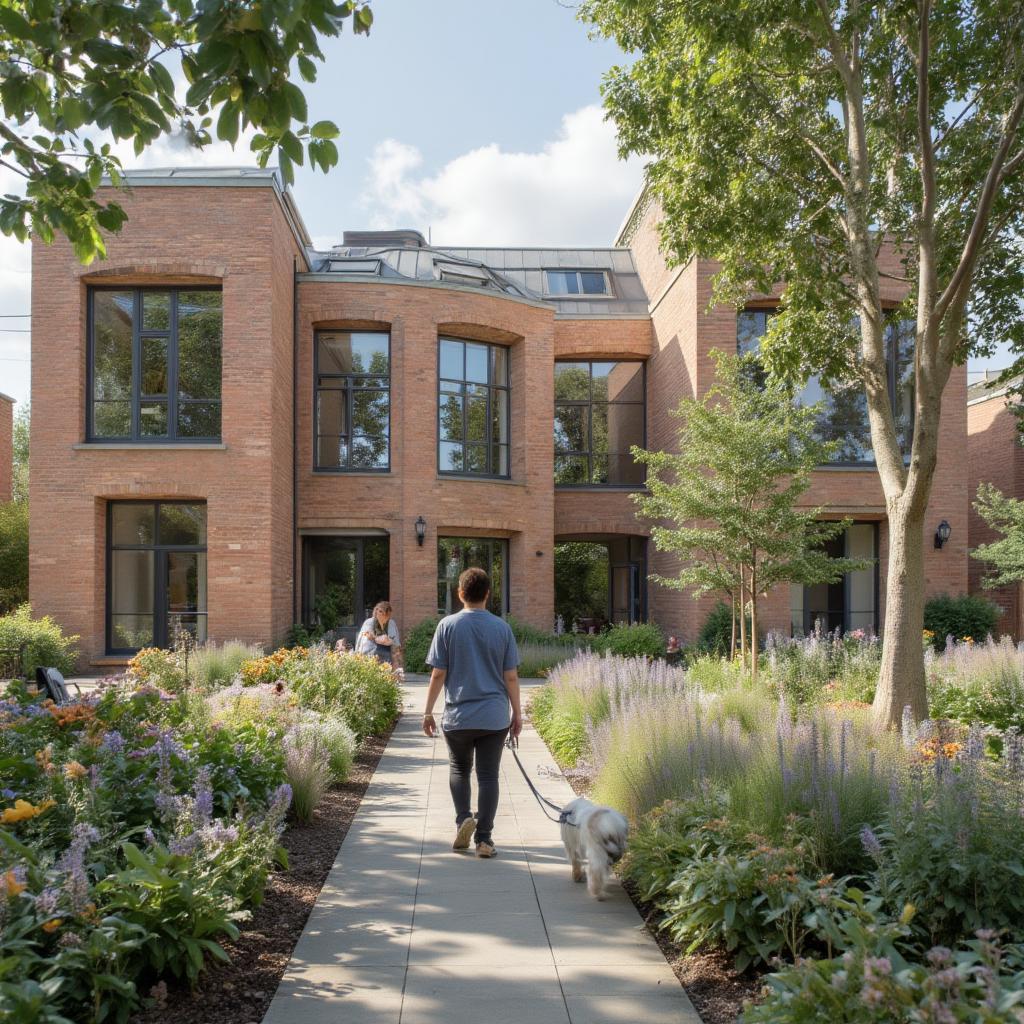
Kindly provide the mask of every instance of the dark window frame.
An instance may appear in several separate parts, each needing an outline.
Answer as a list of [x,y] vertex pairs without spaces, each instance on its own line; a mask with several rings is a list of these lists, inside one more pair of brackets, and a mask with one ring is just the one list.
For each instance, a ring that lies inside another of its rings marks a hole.
[[[895,356],[895,349],[890,343],[890,338],[884,338],[888,347],[886,355],[887,381],[894,418],[898,415],[898,362]],[[869,459],[854,460],[840,459],[820,464],[825,467],[846,468],[869,468],[877,466],[877,460],[873,457]],[[737,314],[737,326],[736,349],[738,355],[745,354],[740,351],[739,326],[739,315],[752,313],[766,315],[765,326],[767,330],[767,319],[778,312],[778,307],[746,307]],[[914,407],[910,411],[910,421],[907,426],[907,432],[912,439],[914,426]],[[886,315],[885,321],[886,327],[898,327],[899,322]],[[909,450],[904,453],[904,461],[909,461]],[[897,421],[897,435],[901,433]]]
[[[502,609],[500,618],[507,619],[511,613],[511,573],[510,569],[511,553],[510,538],[479,536],[467,536],[455,534],[439,534],[436,539],[436,546],[435,550],[438,554],[442,541],[469,541],[475,543],[486,543],[499,546],[502,552],[503,565],[501,595]],[[493,548],[488,567],[483,567],[493,581]],[[446,576],[442,581],[439,571],[436,580],[436,586],[448,581]],[[438,605],[438,615],[443,616],[447,613]]]
[[[438,335],[436,348],[437,368],[436,461],[438,475],[455,478],[510,480],[512,472],[512,442],[511,419],[512,392],[511,385],[511,346],[452,335]],[[461,440],[443,439],[442,434],[442,401],[446,393],[441,389],[444,381],[461,384],[462,418]],[[467,441],[468,408],[466,386],[483,387],[487,388],[486,442]],[[503,443],[493,441],[493,412],[495,392],[503,391],[506,395],[505,427],[508,440],[504,446],[508,449],[508,470],[504,473],[493,471],[494,447]],[[488,350],[488,382],[484,384],[466,379],[466,346],[470,344],[485,346]],[[463,345],[462,378],[443,377],[441,371],[441,348],[445,340]],[[461,445],[463,452],[463,468],[458,470],[442,468],[441,444]],[[467,447],[485,447],[487,472],[475,472],[465,468],[465,455]],[[506,384],[493,383],[494,360],[491,353],[495,348],[505,351]]]
[[[177,431],[179,402],[178,389],[179,366],[178,309],[178,295],[182,292],[218,292],[223,296],[223,287],[218,285],[175,286],[139,285],[90,285],[87,290],[86,397],[86,413],[85,436],[87,444],[113,444],[166,445],[221,443],[223,433],[223,297],[221,307],[221,377],[218,399],[187,399],[183,404],[218,404],[221,412],[221,429],[216,436],[179,436]],[[95,295],[101,292],[131,292],[133,297],[131,412],[131,434],[122,436],[95,434],[95,332]],[[145,338],[163,338],[167,338],[167,391],[166,400],[168,415],[168,432],[166,436],[141,434],[140,407],[145,403],[142,393],[142,343]],[[169,320],[167,329],[142,329],[142,298],[144,293],[168,293],[173,298],[169,304]]]
[[[543,277],[543,295],[547,298],[567,300],[612,299],[616,298],[610,271],[606,268],[596,268],[547,267],[542,269]],[[567,274],[575,274],[579,290],[575,292],[553,292],[548,286],[548,273]],[[585,273],[590,274],[602,274],[606,289],[601,293],[583,291],[581,275]]]
[[[317,540],[339,540],[350,543],[355,552],[355,582],[353,598],[356,624],[352,627],[338,625],[335,632],[355,643],[359,629],[367,616],[365,568],[367,542],[378,542],[386,546],[388,555],[388,576],[390,582],[391,537],[390,533],[347,534],[305,534],[300,537],[302,576],[301,601],[301,622],[311,628],[314,624],[314,601],[310,601],[309,582],[313,557],[312,547]],[[390,588],[384,587],[385,593]]]
[[[640,447],[647,448],[647,361],[642,359],[580,359],[567,358],[555,360],[556,372],[558,364],[588,364],[590,397],[586,399],[554,399],[554,409],[556,417],[560,406],[567,407],[584,407],[591,411],[594,404],[593,389],[593,368],[594,364],[621,363],[637,364],[641,367],[642,401],[605,401],[596,403],[607,406],[618,405],[633,405],[642,407],[643,436]],[[588,466],[588,483],[554,483],[557,489],[575,490],[599,489],[603,490],[636,491],[646,490],[646,469],[643,482],[620,484],[594,482],[593,411],[588,413],[587,436],[588,449],[584,451],[560,451],[554,447],[554,458],[561,456],[586,457]],[[628,453],[608,453],[607,455]]]
[[[880,610],[881,584],[880,578],[881,522],[877,520],[854,520],[849,526],[873,526],[873,563],[871,567],[873,574],[873,635],[880,636]],[[850,632],[849,618],[850,614],[850,599],[851,573],[845,573],[842,578],[843,594],[843,623],[841,629],[843,634]],[[807,629],[806,595],[807,585],[802,585],[804,593],[802,613],[804,630],[803,636],[810,635],[814,627],[814,622],[810,622],[810,629]],[[847,557],[848,541],[844,530],[844,557]],[[791,620],[790,632],[791,636],[795,635]],[[826,617],[832,614],[832,609],[826,609]]]
[[[392,467],[392,403],[391,399],[392,361],[391,330],[352,330],[344,328],[323,328],[314,330],[313,341],[312,448],[312,469],[314,473],[337,474],[390,474]],[[378,379],[386,375],[371,373],[321,373],[319,366],[319,339],[321,334],[334,334],[339,333],[384,335],[387,339],[388,361],[387,388],[362,388],[353,386],[353,382],[359,379]],[[385,392],[388,399],[387,426],[387,463],[384,467],[351,466],[352,444],[353,393]],[[320,466],[319,461],[319,396],[321,391],[345,391],[347,434],[339,435],[348,439],[348,466]],[[321,376],[346,383],[344,387],[321,387],[320,382]]]
[[[154,551],[153,593],[153,645],[165,647],[169,638],[163,635],[167,622],[166,593],[166,558],[160,557],[168,553],[203,553],[209,558],[208,548],[209,542],[208,503],[204,500],[171,500],[125,499],[106,501],[105,610],[105,651],[108,656],[134,655],[141,648],[115,647],[113,643],[112,573],[114,550]],[[202,545],[160,544],[159,539],[161,507],[171,505],[186,506],[202,504],[207,510],[207,543]],[[115,506],[151,506],[154,510],[154,543],[133,545],[113,543],[113,516]],[[209,607],[207,594],[207,612],[190,613],[207,618],[207,637],[209,637]],[[206,567],[209,578],[209,560]]]

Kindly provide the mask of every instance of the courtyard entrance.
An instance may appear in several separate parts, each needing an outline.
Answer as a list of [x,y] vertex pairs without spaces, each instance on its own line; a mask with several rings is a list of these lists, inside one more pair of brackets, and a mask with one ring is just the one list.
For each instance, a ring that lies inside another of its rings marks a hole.
[[378,601],[388,599],[390,572],[389,549],[390,538],[386,535],[319,535],[302,537],[302,615],[304,624],[334,631],[354,642],[358,630]]
[[575,625],[584,632],[599,631],[610,623],[632,623],[645,621],[647,613],[646,562],[646,538],[641,536],[605,535],[582,535],[555,538],[555,610],[567,631]]

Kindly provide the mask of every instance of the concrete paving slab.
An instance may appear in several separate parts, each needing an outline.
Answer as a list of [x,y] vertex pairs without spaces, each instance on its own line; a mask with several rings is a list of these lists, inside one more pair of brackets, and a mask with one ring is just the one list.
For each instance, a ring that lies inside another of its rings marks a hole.
[[[490,861],[451,851],[455,822],[447,782],[447,757],[443,739],[424,738],[419,729],[425,679],[406,681],[407,710],[395,731],[303,933],[263,1024],[556,1024],[700,1024],[699,1019],[626,894],[616,882],[603,903],[590,899],[584,886],[572,882],[556,824],[546,819],[511,757],[502,762],[502,800],[494,832],[500,856]],[[573,797],[538,736],[526,728],[519,755],[541,791],[558,804]]]

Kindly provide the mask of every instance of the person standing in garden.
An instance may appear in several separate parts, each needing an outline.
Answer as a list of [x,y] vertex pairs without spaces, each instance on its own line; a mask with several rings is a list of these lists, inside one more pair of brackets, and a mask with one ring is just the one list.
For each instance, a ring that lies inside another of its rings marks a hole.
[[359,632],[355,649],[357,653],[373,656],[379,660],[397,668],[401,668],[401,646],[398,628],[392,616],[392,607],[388,601],[380,601],[375,605],[372,615],[364,623]]
[[[499,772],[503,746],[509,733],[518,738],[522,728],[517,645],[509,624],[486,609],[492,583],[485,570],[469,567],[458,579],[458,596],[464,608],[442,620],[437,626],[426,661],[432,668],[424,712],[423,731],[429,737],[438,735],[433,708],[443,689],[445,696],[441,726],[449,754],[449,783],[456,814],[457,833],[453,845],[454,851],[468,850],[472,837],[478,857],[489,858],[496,854],[492,836],[499,797]],[[475,766],[477,781],[477,815],[471,813],[471,776]]]

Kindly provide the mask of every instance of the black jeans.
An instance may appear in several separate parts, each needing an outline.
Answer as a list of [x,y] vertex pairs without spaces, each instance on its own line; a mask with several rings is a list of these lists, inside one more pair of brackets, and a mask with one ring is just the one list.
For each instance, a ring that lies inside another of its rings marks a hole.
[[508,728],[498,731],[471,729],[443,731],[448,748],[450,765],[449,783],[456,814],[457,826],[471,816],[471,789],[470,778],[475,764],[478,787],[478,806],[475,842],[490,842],[499,798],[499,772],[503,748],[508,732]]

